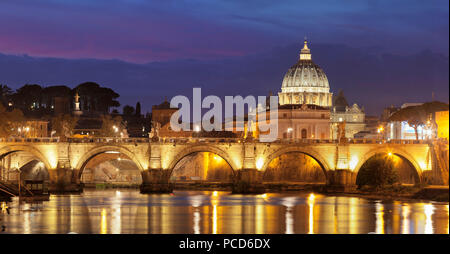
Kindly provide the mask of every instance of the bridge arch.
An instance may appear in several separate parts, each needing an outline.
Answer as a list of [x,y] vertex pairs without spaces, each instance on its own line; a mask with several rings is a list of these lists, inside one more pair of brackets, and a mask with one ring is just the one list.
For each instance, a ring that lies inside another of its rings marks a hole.
[[[1,147],[0,150],[0,159],[7,155],[8,155],[15,152],[19,152],[21,151],[30,153],[43,163],[48,170],[55,168],[57,166],[51,164],[49,159],[38,149],[33,146],[27,145],[7,145],[9,146]],[[53,161],[57,161],[57,157],[56,159]],[[52,163],[55,164],[57,163]]]
[[326,160],[320,154],[310,147],[289,146],[277,150],[269,155],[264,162],[262,168],[261,166],[261,171],[265,172],[267,168],[271,161],[280,156],[284,154],[296,152],[304,154],[309,156],[315,160],[320,166],[322,169],[324,173],[326,178],[328,178],[328,172],[330,168]]
[[369,159],[378,154],[387,154],[391,153],[400,157],[409,163],[417,174],[420,182],[422,181],[422,171],[420,166],[414,158],[413,156],[412,156],[407,152],[401,149],[393,147],[382,147],[384,148],[380,148],[372,150],[364,154],[361,159],[357,163],[353,172],[354,172],[357,176],[359,172],[364,163],[368,161]]
[[208,152],[213,153],[219,156],[224,160],[225,160],[232,170],[234,175],[237,168],[236,166],[231,159],[227,152],[226,152],[221,149],[214,146],[208,145],[196,145],[188,148],[182,151],[175,155],[169,164],[168,168],[170,171],[170,175],[172,175],[174,169],[178,162],[182,160],[185,157],[191,154],[199,152]]
[[145,170],[144,169],[140,162],[129,149],[126,148],[121,146],[117,146],[105,145],[106,146],[102,146],[96,147],[83,154],[83,155],[79,160],[77,163],[76,168],[79,172],[78,174],[80,178],[81,176],[84,168],[91,159],[96,156],[103,153],[110,152],[117,152],[121,153],[125,155],[132,160],[139,169],[141,171]]

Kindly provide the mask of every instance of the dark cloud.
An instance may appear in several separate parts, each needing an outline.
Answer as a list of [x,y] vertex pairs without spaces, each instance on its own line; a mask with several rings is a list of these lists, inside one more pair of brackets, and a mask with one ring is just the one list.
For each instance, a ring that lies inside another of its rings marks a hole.
[[376,1],[349,0],[345,1],[326,0],[320,1],[228,1],[222,0],[184,1],[106,0],[92,1],[88,0],[68,1],[43,0],[38,2],[31,0],[5,0],[0,2],[0,25],[0,38],[0,52],[15,54],[25,53],[36,56],[71,58],[93,57],[103,59],[115,58],[140,63],[190,58],[203,59],[217,59],[230,56],[241,56],[267,51],[274,47],[301,41],[304,36],[321,43],[341,43],[358,47],[382,47],[386,52],[396,54],[410,54],[426,48],[447,55],[449,39],[448,0],[425,1],[419,0],[395,1],[382,0]]
[[[52,85],[63,84],[73,87],[85,81],[93,81],[112,88],[121,94],[122,105],[129,104],[133,105],[139,100],[143,106],[143,111],[150,110],[151,105],[159,103],[166,97],[170,98],[178,94],[192,95],[192,87],[202,87],[203,97],[212,94],[220,96],[231,95],[266,95],[271,91],[275,93],[279,91],[282,79],[287,69],[297,61],[300,45],[294,44],[286,47],[279,47],[263,53],[218,60],[178,60],[140,64],[136,64],[115,60],[41,58],[0,54],[0,82],[16,88],[26,83],[37,83],[43,85]],[[390,105],[400,105],[406,102],[418,102],[431,100],[431,94],[434,90],[437,99],[448,102],[449,82],[449,64],[447,56],[429,51],[423,51],[409,55],[384,54],[371,48],[356,48],[335,44],[311,44],[313,60],[323,68],[328,77],[332,91],[336,93],[339,89],[343,89],[350,103],[355,102],[365,107],[369,114],[379,114],[383,107]]]

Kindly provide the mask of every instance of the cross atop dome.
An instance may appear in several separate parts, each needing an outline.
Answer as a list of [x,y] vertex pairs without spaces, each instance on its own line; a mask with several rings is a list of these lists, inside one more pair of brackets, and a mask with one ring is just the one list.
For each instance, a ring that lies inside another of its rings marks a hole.
[[300,53],[300,60],[311,60],[311,54],[310,49],[309,49],[307,44],[308,42],[306,38],[306,36],[304,42],[304,47],[302,49]]

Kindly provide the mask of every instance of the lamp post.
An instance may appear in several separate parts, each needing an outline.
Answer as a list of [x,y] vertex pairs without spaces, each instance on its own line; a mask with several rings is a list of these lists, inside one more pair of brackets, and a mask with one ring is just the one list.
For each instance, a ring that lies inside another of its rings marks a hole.
[[383,136],[384,127],[382,126],[380,126],[377,130],[378,134],[380,134],[380,138],[383,140],[384,139]]

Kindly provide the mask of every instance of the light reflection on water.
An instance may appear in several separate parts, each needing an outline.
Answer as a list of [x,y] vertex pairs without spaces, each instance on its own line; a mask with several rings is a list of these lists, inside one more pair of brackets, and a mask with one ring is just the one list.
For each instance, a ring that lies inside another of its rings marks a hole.
[[396,234],[427,233],[449,234],[449,203],[428,203],[392,201],[394,202],[368,200],[364,198],[328,196],[310,193],[300,194],[278,194],[268,193],[260,195],[232,195],[228,192],[186,191],[176,191],[172,194],[154,194],[144,195],[135,190],[86,190],[82,195],[52,195],[50,201],[34,204],[19,203],[16,198],[9,204],[2,203],[2,207],[9,207],[10,215],[3,208],[0,214],[0,224],[6,226],[4,233],[67,233],[71,232],[105,234],[136,233],[210,233],[214,234],[229,233],[233,234],[246,233],[266,234],[275,233],[298,234],[336,233],[341,234],[365,233]]

